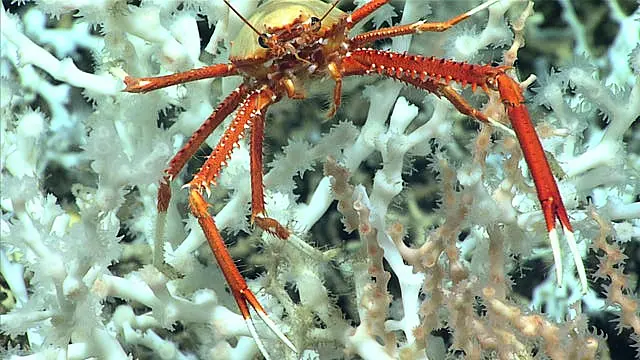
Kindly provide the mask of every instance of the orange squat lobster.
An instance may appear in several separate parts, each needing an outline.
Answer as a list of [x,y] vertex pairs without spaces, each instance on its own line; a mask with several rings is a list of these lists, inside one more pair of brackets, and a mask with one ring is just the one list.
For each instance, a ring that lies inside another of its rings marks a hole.
[[295,352],[295,347],[272,322],[236,267],[214,222],[202,193],[213,184],[236,144],[246,131],[250,131],[250,162],[252,199],[251,221],[264,230],[286,240],[291,234],[286,227],[266,215],[264,199],[262,146],[264,137],[265,111],[285,96],[296,99],[305,97],[299,89],[306,80],[329,77],[335,81],[332,106],[328,115],[333,115],[340,104],[343,77],[374,74],[387,76],[448,99],[459,112],[486,123],[490,121],[488,117],[468,104],[455,89],[448,85],[451,81],[489,92],[498,91],[519,141],[534,181],[554,253],[558,283],[563,282],[556,218],[560,222],[572,252],[582,284],[586,290],[586,277],[581,258],[576,248],[572,227],[557,186],[527,111],[519,84],[507,74],[508,66],[476,65],[448,60],[364,48],[381,39],[429,31],[441,32],[497,2],[492,0],[445,22],[426,23],[422,21],[370,31],[349,38],[348,33],[354,26],[390,0],[372,0],[349,15],[335,8],[338,1],[330,5],[319,0],[271,0],[259,7],[254,15],[247,21],[225,0],[227,4],[246,24],[232,45],[229,64],[217,64],[167,76],[140,78],[125,77],[126,92],[141,93],[201,79],[239,75],[244,76],[244,82],[224,100],[171,160],[158,194],[159,227],[168,208],[171,192],[168,182],[174,178],[217,126],[237,108],[235,117],[202,167],[188,184],[190,209],[202,228],[251,333],[262,353],[268,355],[252,321],[249,307],[253,308],[279,339]]

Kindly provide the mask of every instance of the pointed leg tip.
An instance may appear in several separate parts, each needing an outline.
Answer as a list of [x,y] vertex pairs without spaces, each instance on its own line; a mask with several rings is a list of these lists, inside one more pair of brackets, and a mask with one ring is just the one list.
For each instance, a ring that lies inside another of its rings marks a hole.
[[583,261],[576,242],[575,236],[572,230],[567,226],[563,224],[563,231],[568,244],[573,256],[574,261],[581,285],[582,289],[582,294],[584,295],[589,291],[589,286]]
[[245,317],[245,321],[248,329],[259,350],[265,359],[265,360],[269,360],[270,358],[269,353],[268,353],[264,344],[260,338],[259,334],[258,334],[253,322],[252,318],[249,316],[250,317]]
[[558,285],[562,287],[563,279],[563,271],[561,251],[560,247],[558,234],[556,228],[552,228],[548,230],[548,235],[553,254],[554,262],[556,270],[556,276]]
[[469,16],[488,8],[496,3],[500,1],[501,0],[489,0],[485,2],[474,8],[470,10],[464,15]]
[[296,354],[298,353],[297,349],[293,343],[280,331],[276,325],[268,316],[265,312],[260,311],[256,310],[256,311],[262,320],[277,337],[283,343],[291,350]]
[[515,138],[516,136],[515,132],[514,131],[503,124],[494,119],[490,117],[487,117],[488,122],[494,127],[511,136]]
[[[242,294],[246,305],[251,306],[272,333],[283,343],[296,354],[299,352],[293,344],[276,325],[269,317],[260,303],[253,293],[248,289]],[[265,348],[256,331],[250,314],[247,309],[247,314],[243,314],[250,332],[264,356],[267,358],[267,356],[263,350]]]

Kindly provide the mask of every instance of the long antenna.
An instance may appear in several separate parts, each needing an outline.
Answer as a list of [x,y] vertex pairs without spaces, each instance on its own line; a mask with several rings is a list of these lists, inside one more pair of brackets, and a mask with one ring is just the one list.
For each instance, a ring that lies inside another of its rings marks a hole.
[[262,33],[256,29],[253,25],[230,4],[228,0],[223,0],[228,7],[248,26],[257,34],[262,37]]
[[341,0],[335,0],[333,4],[329,10],[324,14],[320,20],[321,23],[328,15],[337,5],[340,1]]

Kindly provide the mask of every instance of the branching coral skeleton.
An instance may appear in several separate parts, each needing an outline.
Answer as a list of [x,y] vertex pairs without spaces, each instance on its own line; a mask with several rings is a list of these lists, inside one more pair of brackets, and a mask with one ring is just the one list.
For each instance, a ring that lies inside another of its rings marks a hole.
[[[294,2],[261,4],[257,1],[143,1],[138,7],[115,1],[63,5],[59,2],[40,2],[36,8],[56,17],[72,11],[87,24],[100,25],[103,38],[82,32],[87,28],[73,27],[68,36],[29,33],[42,16],[33,10],[23,21],[2,9],[2,210],[2,273],[18,300],[13,312],[0,316],[2,332],[11,335],[26,333],[33,356],[120,358],[146,350],[167,358],[253,358],[258,350],[264,355],[293,358],[296,347],[307,357],[333,358],[351,354],[366,358],[443,358],[446,351],[463,351],[470,359],[493,353],[507,357],[539,350],[554,358],[573,357],[594,358],[604,342],[589,332],[582,312],[566,305],[548,317],[537,310],[567,293],[589,293],[583,300],[589,312],[603,306],[602,298],[620,306],[621,328],[637,330],[633,296],[618,263],[601,262],[598,277],[611,280],[611,291],[600,295],[589,286],[582,260],[591,239],[598,238],[597,249],[618,255],[618,247],[606,245],[606,232],[628,240],[638,236],[637,186],[628,181],[638,170],[613,154],[624,147],[625,133],[640,114],[637,60],[640,51],[620,40],[610,55],[630,57],[629,68],[615,71],[634,75],[610,88],[593,78],[594,68],[575,63],[543,79],[531,105],[544,105],[554,112],[532,115],[542,128],[544,148],[566,170],[558,188],[529,118],[522,93],[535,77],[520,83],[511,77],[533,8],[522,1],[433,3],[435,15],[421,2],[405,2],[397,27],[357,29],[372,16],[374,25],[391,24],[394,8],[384,0],[373,0],[347,14],[318,1],[313,12],[295,20]],[[546,249],[541,222],[547,226],[556,272],[535,291],[552,287],[527,310],[513,301],[514,256],[525,259],[539,255],[532,248]],[[428,217],[414,201],[422,187],[408,181],[407,160],[420,161],[428,154],[432,170],[440,175],[434,182],[441,199],[440,209]],[[334,198],[347,231],[358,230],[360,252],[318,235]],[[186,187],[192,216],[182,225],[186,198],[166,181],[182,182],[180,171],[203,143],[214,150]],[[332,130],[321,134],[314,76],[334,88],[329,114],[339,118]],[[48,171],[57,165],[72,175],[71,208],[51,194]],[[53,42],[60,57],[87,46],[94,53],[96,68],[92,73],[82,71],[68,58],[58,61],[39,42]],[[463,114],[485,123],[476,137],[464,135],[472,153],[455,147],[456,119]],[[581,101],[606,113],[611,121],[600,140],[582,144],[582,130],[596,127]],[[196,18],[205,14],[216,29],[206,49],[217,51],[203,68]],[[262,174],[262,143],[277,140],[275,136],[293,137]],[[239,236],[231,258],[222,240],[248,228],[245,216],[251,202],[250,221],[265,231],[245,238]],[[245,253],[245,261],[267,269],[259,278],[245,281],[233,262]],[[485,48],[508,45],[501,66],[468,65],[496,60],[480,56]],[[519,139],[542,206],[538,211],[535,199],[507,118]],[[225,281],[200,245],[208,241],[231,288],[231,296],[225,292]],[[93,104],[76,107],[69,84],[82,89]],[[588,195],[595,201],[597,225],[587,219],[583,201]],[[173,123],[168,130],[157,129],[158,113],[170,109]],[[490,101],[482,108],[463,86],[485,91]],[[400,82],[381,81],[362,88],[367,74],[389,76]],[[274,335],[252,322],[248,305],[253,307]],[[447,345],[430,334],[445,326],[452,335]],[[286,10],[285,30],[265,18]],[[423,102],[401,82],[432,92]],[[394,36],[389,49],[369,49],[373,42]],[[119,93],[119,75],[132,93],[157,90],[145,95]],[[615,19],[632,31],[634,24],[617,10]],[[47,107],[37,111],[33,94],[40,94]],[[556,219],[560,220],[567,246],[558,238]],[[259,241],[263,255],[250,249],[249,241]],[[303,104],[313,104],[314,115],[302,114]],[[24,281],[25,272],[33,274],[28,295]],[[404,52],[442,56],[450,60],[408,55]],[[445,30],[464,19],[462,23],[432,37],[419,33]],[[284,127],[275,125],[290,114],[297,114]],[[362,177],[364,163],[378,169]],[[570,83],[579,96],[562,93]],[[175,333],[176,326],[191,339],[189,343]],[[228,39],[236,39],[227,63]],[[148,259],[146,243],[153,244],[153,260]],[[151,263],[132,272],[126,265]],[[304,125],[303,137],[288,133]],[[242,24],[237,15],[245,16],[254,29]],[[116,308],[108,304],[113,298],[124,301]],[[325,175],[313,169],[324,161]],[[477,302],[488,310],[479,314],[474,307]],[[296,177],[310,182],[305,191]],[[182,147],[165,171],[168,158]],[[10,349],[9,354],[18,359],[20,350]],[[23,263],[25,267],[3,264],[8,261]],[[357,103],[364,97],[369,112]],[[356,128],[345,117],[363,123]],[[216,97],[225,99],[214,111]],[[244,74],[242,84],[231,75]],[[64,84],[52,87],[50,77]],[[249,128],[248,144],[241,138]],[[345,303],[335,296],[349,294]],[[629,176],[604,177],[612,172]],[[617,221],[611,228],[603,218]],[[173,74],[163,77],[127,77]]]

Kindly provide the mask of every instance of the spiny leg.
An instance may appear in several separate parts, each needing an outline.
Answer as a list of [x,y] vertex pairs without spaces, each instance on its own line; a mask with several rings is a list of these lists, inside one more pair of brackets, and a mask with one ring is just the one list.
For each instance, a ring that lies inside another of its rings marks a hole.
[[126,87],[124,91],[134,93],[143,93],[171,86],[209,78],[214,78],[238,75],[237,70],[233,64],[215,64],[200,68],[163,76],[136,78],[128,76],[124,79]]
[[[429,22],[419,21],[411,24],[401,25],[378,29],[360,34],[351,39],[350,43],[352,47],[361,47],[377,40],[404,35],[425,32],[442,32],[452,27],[476,13],[489,7],[500,0],[490,0],[468,11],[446,21],[442,22]],[[389,2],[389,0],[374,0],[362,7],[355,10],[347,20],[350,29],[358,22],[383,5]]]
[[249,330],[264,356],[268,358],[268,354],[255,329],[249,308],[253,308],[274,334],[286,345],[295,352],[297,351],[295,347],[268,317],[263,307],[249,288],[234,263],[228,251],[211,215],[207,211],[208,206],[202,195],[203,190],[209,192],[210,186],[214,185],[217,177],[244,133],[248,129],[252,130],[256,120],[263,119],[262,111],[276,100],[274,92],[265,87],[258,90],[254,90],[241,104],[235,117],[204,164],[188,185],[189,189],[189,198],[191,210],[201,226],[209,244],[237,303],[240,311],[247,324]]
[[393,53],[387,51],[364,49],[357,49],[350,52],[342,62],[343,75],[358,75],[374,73],[384,75],[427,90],[438,95],[445,95],[449,100],[457,98],[440,90],[444,89],[434,84],[448,85],[451,80],[473,88],[480,87],[487,93],[490,89],[498,90],[514,130],[518,138],[533,179],[544,216],[554,256],[558,283],[562,284],[562,266],[558,236],[555,226],[556,218],[561,223],[575,263],[584,292],[588,289],[585,269],[575,241],[571,224],[539,139],[531,122],[519,85],[505,73],[509,66],[494,67],[485,65],[476,65],[437,58]]
[[165,237],[165,232],[166,216],[171,197],[171,189],[169,184],[183,168],[187,162],[197,151],[214,129],[218,127],[227,116],[232,113],[247,94],[248,90],[246,86],[241,85],[223,100],[213,112],[191,136],[185,144],[174,156],[170,161],[169,166],[165,170],[165,174],[159,185],[157,199],[157,209],[158,213],[156,221],[153,260],[154,266],[166,273],[172,274],[164,262],[162,245]]
[[[271,102],[263,104],[256,104],[256,110],[253,111],[255,115],[252,122],[250,136],[250,167],[251,179],[252,205],[251,222],[254,223],[264,230],[284,240],[288,239],[290,233],[288,229],[276,220],[267,216],[264,200],[263,161],[263,146],[265,122],[265,114],[267,106]],[[269,90],[274,97],[275,95]]]
[[[461,114],[474,118],[479,121],[494,127],[512,136],[515,136],[515,132],[500,122],[486,115],[480,111],[474,108],[454,89],[451,86],[439,84],[438,89],[440,95],[445,97]],[[439,95],[435,91],[434,94]]]
[[371,14],[379,8],[386,4],[390,2],[390,0],[372,0],[359,8],[355,9],[349,16],[347,19],[348,28],[350,29],[354,27],[358,23]]
[[280,331],[272,320],[268,316],[258,300],[253,293],[248,287],[244,278],[238,270],[228,251],[211,215],[207,211],[208,205],[202,196],[198,188],[191,188],[189,192],[189,201],[191,210],[193,214],[197,219],[201,227],[228,284],[249,330],[260,351],[266,359],[269,359],[268,351],[258,335],[250,313],[249,306],[251,306],[270,329],[283,343],[293,351],[297,353],[297,350],[288,338]]
[[[156,241],[159,245],[164,237],[164,224],[171,195],[171,191],[168,182],[175,177],[216,127],[243,102],[243,108],[226,131],[217,146],[200,171],[188,185],[190,189],[189,201],[192,212],[197,219],[232,291],[234,297],[252,335],[262,354],[268,359],[269,357],[265,347],[257,333],[250,314],[249,306],[253,307],[260,317],[282,342],[295,352],[296,348],[267,316],[266,312],[255,296],[249,289],[230,256],[212,217],[208,214],[207,205],[200,191],[204,189],[208,191],[210,185],[215,184],[215,178],[228,159],[230,154],[250,122],[251,116],[244,116],[251,103],[250,99],[264,100],[265,95],[260,96],[261,91],[255,91],[247,98],[250,89],[242,85],[227,97],[191,137],[171,161],[158,191],[158,217],[156,229]],[[181,73],[158,77],[142,78],[124,78],[127,87],[124,91],[137,93],[150,91],[178,84],[206,78],[235,75],[237,72],[234,66],[229,64],[218,64]],[[273,92],[267,94],[268,101],[261,101],[267,105],[274,101]],[[161,253],[161,249],[157,249],[156,253]]]
[[[221,102],[214,111],[192,135],[188,141],[172,159],[159,186],[157,200],[157,207],[158,213],[156,221],[155,238],[153,256],[153,262],[156,267],[171,277],[175,275],[172,270],[167,267],[162,256],[163,250],[164,230],[166,219],[166,214],[171,196],[171,191],[169,183],[181,170],[215,128],[236,108],[242,99],[247,93],[247,88],[242,84]],[[163,76],[136,78],[127,76],[123,79],[127,87],[122,91],[134,93],[143,93],[179,84],[208,78],[223,77],[238,74],[233,64],[216,64],[201,68]]]
[[164,181],[160,185],[158,196],[158,212],[166,212],[167,210],[171,195],[171,191],[168,182],[173,180],[209,136],[224,120],[229,115],[235,110],[243,99],[247,96],[249,90],[243,83],[222,101],[214,111],[192,135],[189,139],[171,160],[168,167],[165,171]]

